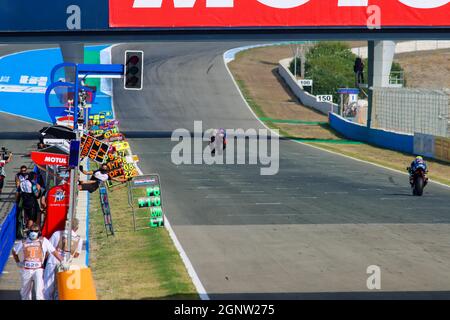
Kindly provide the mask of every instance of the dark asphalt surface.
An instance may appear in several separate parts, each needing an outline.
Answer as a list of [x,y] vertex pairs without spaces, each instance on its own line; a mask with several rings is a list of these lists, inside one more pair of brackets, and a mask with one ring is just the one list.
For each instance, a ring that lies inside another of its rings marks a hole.
[[[345,231],[334,233],[338,229],[355,225],[361,230],[345,239],[352,242],[347,248],[338,247],[339,257],[354,253],[348,262],[366,255],[361,252],[377,247],[364,236],[368,228],[389,225],[402,226],[450,223],[449,204],[449,189],[435,184],[428,185],[423,198],[411,197],[407,176],[381,168],[289,141],[280,141],[280,172],[274,176],[260,176],[260,166],[248,165],[174,165],[171,161],[171,150],[177,143],[161,137],[162,132],[169,136],[177,127],[192,130],[194,121],[203,120],[203,128],[261,128],[261,124],[256,120],[240,97],[223,63],[222,53],[228,49],[243,45],[234,43],[185,43],[121,45],[113,49],[113,63],[122,63],[124,49],[141,49],[145,51],[145,75],[143,92],[124,91],[122,80],[115,80],[114,89],[115,110],[123,131],[130,137],[133,151],[141,157],[140,166],[144,173],[157,172],[161,175],[167,214],[174,229],[207,291],[214,297],[242,298],[263,293],[272,298],[291,292],[291,297],[303,297],[299,292],[331,291],[366,291],[365,282],[347,286],[352,269],[343,267],[332,279],[342,285],[333,286],[320,279],[308,285],[298,282],[299,278],[310,276],[308,270],[329,266],[320,260],[304,269],[294,267],[292,256],[298,254],[298,247],[282,246],[276,259],[267,254],[264,243],[271,243],[289,233],[289,241],[295,243],[308,242],[299,230],[308,231],[308,225],[325,226],[331,229],[324,233],[322,245],[316,241],[317,249],[325,256],[332,255],[330,243],[340,241]],[[412,284],[408,279],[393,276],[391,289],[395,291],[425,290],[420,282]],[[406,258],[411,265],[416,264],[416,272],[425,273],[432,266],[419,264],[410,257]],[[430,231],[402,230],[400,234],[420,236]],[[373,236],[389,239],[393,234],[383,229]],[[278,232],[266,234],[265,226],[281,226]],[[242,258],[252,267],[248,274],[243,274]],[[392,268],[399,268],[404,262],[391,261],[384,263]],[[363,276],[366,267],[372,263],[368,260],[360,260]],[[261,264],[268,265],[274,266],[263,272],[259,270]],[[239,248],[248,248],[238,253],[229,252]],[[235,273],[234,282],[230,281],[229,274]],[[443,289],[450,289],[450,284],[447,280]],[[353,247],[364,244],[364,249]],[[286,271],[281,275],[277,272],[281,269]],[[395,248],[401,253],[405,248]]]
[[[114,87],[116,116],[120,120],[122,130],[135,138],[133,142],[134,151],[143,159],[143,166],[161,172],[167,188],[175,187],[174,191],[191,189],[196,193],[229,195],[244,188],[261,194],[244,195],[242,200],[248,204],[252,202],[250,196],[261,202],[284,202],[283,211],[299,213],[291,221],[281,218],[284,223],[359,223],[412,222],[417,223],[450,222],[448,207],[450,203],[449,189],[432,184],[426,188],[425,197],[420,198],[412,197],[409,189],[407,176],[289,141],[280,141],[280,173],[274,176],[259,176],[259,166],[243,165],[208,166],[204,165],[171,165],[170,152],[177,143],[165,138],[157,138],[160,132],[170,132],[179,128],[185,128],[192,131],[194,121],[203,121],[203,128],[263,128],[248,109],[240,97],[223,64],[222,53],[228,48],[233,48],[237,44],[185,44],[145,45],[139,44],[136,48],[143,48],[146,53],[145,70],[145,91],[124,91],[120,81],[115,81]],[[174,224],[205,224],[204,210],[192,210],[190,219],[185,214],[171,216]],[[114,50],[114,64],[122,58],[123,46]],[[416,209],[418,204],[434,214],[428,215]],[[224,218],[218,213],[210,217],[213,223]],[[238,223],[256,223],[250,218],[238,219]],[[205,208],[214,205],[212,201],[196,204]],[[198,200],[191,194],[186,194],[186,200],[191,199],[192,205]],[[241,208],[242,203],[235,199],[231,205]],[[252,213],[255,208],[246,208],[245,213]],[[328,198],[325,203],[313,197]],[[197,187],[212,187],[203,191]],[[309,217],[301,217],[302,210]],[[238,187],[232,182],[245,184]],[[280,223],[279,216],[272,220]],[[178,191],[177,198],[182,196]]]

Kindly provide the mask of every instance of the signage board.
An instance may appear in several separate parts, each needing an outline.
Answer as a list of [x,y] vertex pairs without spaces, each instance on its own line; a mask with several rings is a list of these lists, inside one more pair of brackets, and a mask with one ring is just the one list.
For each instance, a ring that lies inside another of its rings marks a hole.
[[318,95],[317,98],[317,102],[325,102],[332,103],[333,101],[333,96],[331,95]]
[[137,222],[141,220],[146,221],[146,227],[159,227],[164,226],[164,214],[160,178],[158,174],[152,174],[148,175],[143,175],[133,178],[129,191],[130,193],[131,204],[134,212],[135,230],[141,226],[137,226]]
[[34,151],[32,152],[31,153],[31,157],[34,163],[35,163],[42,166],[49,165],[68,166],[68,162],[69,158],[67,155],[61,154],[42,152]]
[[297,81],[299,82],[299,84],[303,87],[307,86],[311,87],[313,84],[313,80],[309,79],[301,79]]
[[[96,114],[90,114],[88,118],[88,123],[90,127],[101,126],[102,126],[112,120],[111,117],[112,117],[112,113],[108,111],[108,112],[103,111]],[[100,128],[95,128],[98,129]]]
[[83,135],[81,138],[81,155],[80,153],[81,158],[87,157],[92,160],[98,163],[102,163],[107,160],[107,157],[110,146],[91,136],[87,135]]
[[360,90],[356,88],[341,88],[337,89],[337,91],[338,94],[342,94],[346,95],[345,94],[349,95],[354,94],[352,95],[359,94],[360,92]]

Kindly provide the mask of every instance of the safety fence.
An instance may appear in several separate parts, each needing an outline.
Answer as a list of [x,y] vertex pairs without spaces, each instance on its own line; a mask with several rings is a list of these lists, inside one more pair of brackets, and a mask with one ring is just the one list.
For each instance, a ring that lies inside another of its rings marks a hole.
[[348,139],[365,142],[374,145],[384,148],[407,153],[412,154],[414,151],[414,135],[398,133],[379,129],[368,128],[367,126],[361,125],[348,120],[334,113],[329,113],[329,123],[332,128]]
[[15,241],[16,235],[16,205],[14,205],[9,214],[5,218],[3,222],[0,226],[0,277],[6,264],[8,260],[13,246]]
[[374,127],[389,130],[397,131],[410,134],[417,133],[429,134],[436,136],[446,137],[450,136],[449,128],[450,100],[450,90],[445,89],[439,90],[417,89],[393,88],[374,88],[373,93],[373,111],[372,115]]

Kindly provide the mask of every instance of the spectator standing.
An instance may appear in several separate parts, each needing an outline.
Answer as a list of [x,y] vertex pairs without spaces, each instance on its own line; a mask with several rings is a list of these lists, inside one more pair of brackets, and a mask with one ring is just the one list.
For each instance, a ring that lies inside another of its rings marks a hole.
[[364,70],[365,66],[363,61],[361,57],[357,57],[355,60],[354,69],[356,80],[356,87],[359,87],[360,84],[364,83]]
[[18,205],[20,201],[20,197],[21,191],[20,184],[28,178],[28,170],[27,166],[23,165],[20,167],[20,171],[16,174],[15,178],[16,188],[16,202]]
[[37,213],[40,212],[39,205],[37,200],[39,197],[41,190],[40,185],[35,182],[35,172],[31,172],[27,175],[27,179],[23,180],[20,184],[20,192],[22,200],[22,207],[27,228],[31,227],[35,223],[40,224],[40,214]]

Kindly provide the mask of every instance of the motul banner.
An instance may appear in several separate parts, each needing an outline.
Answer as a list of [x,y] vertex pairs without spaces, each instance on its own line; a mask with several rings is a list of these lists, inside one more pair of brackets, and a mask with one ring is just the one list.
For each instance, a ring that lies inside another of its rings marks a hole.
[[31,155],[32,160],[38,165],[50,165],[67,166],[68,164],[68,156],[66,155],[60,154],[48,153],[33,151]]
[[450,0],[109,0],[110,6],[110,27],[135,28],[159,27],[164,28],[189,27],[323,27],[327,26],[344,27],[417,27],[434,27],[450,26]]

